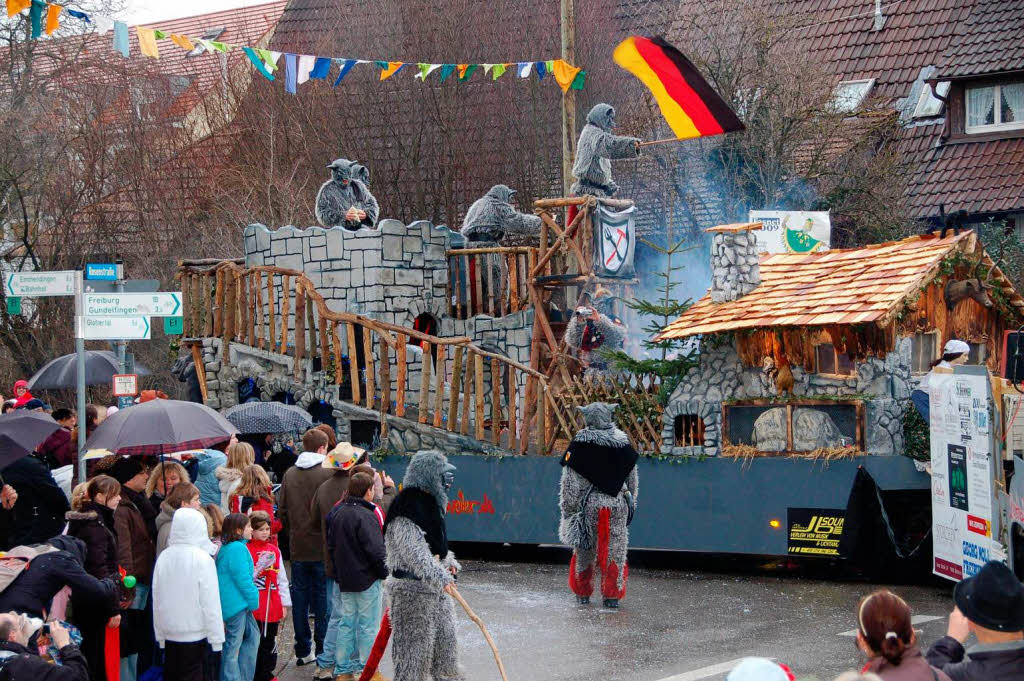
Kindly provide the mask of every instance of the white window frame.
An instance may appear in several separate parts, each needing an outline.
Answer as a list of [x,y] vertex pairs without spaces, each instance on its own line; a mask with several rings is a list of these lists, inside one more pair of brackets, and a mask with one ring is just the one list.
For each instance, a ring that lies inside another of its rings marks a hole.
[[[836,85],[832,92],[831,105],[834,111],[845,114],[853,114],[861,107],[869,95],[875,82],[874,78],[865,79],[842,81]],[[864,86],[859,98],[853,101],[854,97],[849,98],[849,102],[840,103],[840,89],[853,86]]]
[[[1015,81],[966,88],[964,99],[964,115],[965,133],[970,134],[981,134],[991,132],[1018,130],[1024,130],[1024,120],[1005,123],[1001,122],[1001,86],[1006,85],[1017,85],[1022,83]],[[972,91],[994,88],[994,102],[993,107],[995,123],[973,126],[969,124],[969,101]]]
[[932,118],[941,115],[943,112],[945,104],[944,100],[938,97],[947,97],[950,89],[950,81],[940,81],[936,85],[934,94],[928,82],[923,84],[919,98],[912,117],[916,119],[919,118]]

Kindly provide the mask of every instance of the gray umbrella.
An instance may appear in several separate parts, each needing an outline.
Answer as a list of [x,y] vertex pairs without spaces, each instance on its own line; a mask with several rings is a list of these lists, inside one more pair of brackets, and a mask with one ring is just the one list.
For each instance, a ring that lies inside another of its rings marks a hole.
[[226,441],[239,430],[216,411],[204,405],[185,401],[157,399],[121,410],[106,418],[97,428],[86,444],[86,449],[104,449],[123,455],[158,455],[193,449],[203,449]]
[[225,413],[225,417],[238,428],[242,434],[257,434],[300,433],[312,427],[312,417],[308,412],[294,405],[288,405],[278,402],[251,402],[229,408]]
[[33,411],[17,410],[0,416],[0,469],[26,456],[50,435],[61,427],[54,419],[47,414]]
[[[50,361],[32,376],[28,383],[28,390],[51,390],[77,387],[77,354],[71,353]],[[113,375],[121,373],[116,353],[110,351],[86,351],[86,385],[111,385]],[[150,375],[150,370],[137,363],[134,372],[139,375]]]

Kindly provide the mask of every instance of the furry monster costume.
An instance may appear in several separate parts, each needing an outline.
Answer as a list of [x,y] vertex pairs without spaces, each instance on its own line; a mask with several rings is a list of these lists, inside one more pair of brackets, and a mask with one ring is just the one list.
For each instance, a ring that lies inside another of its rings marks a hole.
[[612,179],[610,159],[637,158],[640,154],[639,139],[611,134],[615,124],[615,112],[613,107],[602,102],[593,107],[587,117],[587,122],[582,131],[578,140],[575,160],[572,171],[576,181],[570,189],[574,196],[589,195],[605,198],[613,196],[618,191],[618,186]]
[[444,516],[455,468],[440,451],[428,450],[415,454],[405,473],[403,488],[390,507],[384,529],[387,567],[391,573],[385,583],[385,596],[388,603],[393,630],[392,649],[395,672],[394,681],[452,681],[462,678],[458,666],[454,602],[443,590],[455,581],[451,569],[457,571],[461,568],[448,548]]
[[[327,166],[332,171],[332,179],[321,185],[316,198],[315,215],[319,223],[324,227],[341,226],[353,231],[363,227],[373,228],[376,224],[379,212],[379,204],[368,188],[369,180],[369,171],[363,165],[340,157]],[[365,212],[365,218],[352,221],[347,220],[346,213],[352,207]]]
[[615,427],[612,417],[616,404],[594,403],[580,408],[587,426],[575,435],[561,461],[563,467],[560,492],[561,521],[559,528],[560,540],[574,549],[570,565],[569,584],[580,603],[588,603],[594,589],[595,568],[601,571],[600,588],[606,607],[618,607],[619,600],[625,597],[628,574],[627,556],[628,542],[628,521],[636,509],[638,494],[637,454],[624,432]]
[[539,233],[542,221],[539,216],[517,212],[511,203],[512,196],[517,192],[502,184],[494,185],[483,197],[473,203],[467,212],[460,232],[471,242],[502,242],[507,235],[535,235]]
[[565,339],[568,345],[574,349],[584,368],[584,377],[605,375],[609,372],[608,361],[600,354],[599,350],[621,350],[627,334],[627,327],[611,318],[611,296],[596,297],[593,308],[597,313],[597,320],[590,319],[587,313],[576,310],[565,329]]

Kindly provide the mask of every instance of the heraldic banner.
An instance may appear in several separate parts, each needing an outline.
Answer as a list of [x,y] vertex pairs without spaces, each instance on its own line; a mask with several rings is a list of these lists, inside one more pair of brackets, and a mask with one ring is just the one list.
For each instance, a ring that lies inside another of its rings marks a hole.
[[635,226],[634,214],[635,206],[620,212],[615,212],[599,205],[594,215],[594,246],[595,252],[594,275],[601,277],[615,277],[634,278]]

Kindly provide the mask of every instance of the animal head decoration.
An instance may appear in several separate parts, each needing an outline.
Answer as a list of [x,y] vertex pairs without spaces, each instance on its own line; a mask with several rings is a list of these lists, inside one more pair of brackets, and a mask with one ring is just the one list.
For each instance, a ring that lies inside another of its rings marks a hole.
[[456,467],[448,462],[447,458],[442,452],[435,450],[424,450],[416,453],[412,458],[406,470],[403,482],[403,486],[418,488],[430,494],[436,498],[442,510],[446,509],[448,502],[448,491],[453,486]]
[[600,430],[607,430],[615,427],[613,416],[618,405],[613,403],[597,402],[578,407],[577,408],[583,416],[586,428]]
[[487,196],[491,197],[505,203],[511,203],[512,198],[517,192],[514,190],[503,184],[496,184],[487,192]]
[[960,301],[969,298],[974,300],[986,308],[991,308],[995,305],[988,292],[995,287],[991,284],[992,274],[1002,261],[1001,259],[993,263],[983,278],[979,275],[979,271],[983,263],[983,258],[980,258],[972,271],[970,278],[963,280],[949,280],[945,287],[944,296],[948,310],[952,310]]
[[346,187],[353,180],[358,180],[368,187],[370,178],[368,169],[357,162],[344,158],[340,158],[327,165],[327,168],[331,170],[333,182]]
[[593,124],[606,132],[611,132],[615,125],[615,110],[611,105],[604,103],[599,103],[592,108],[587,116],[587,123]]

